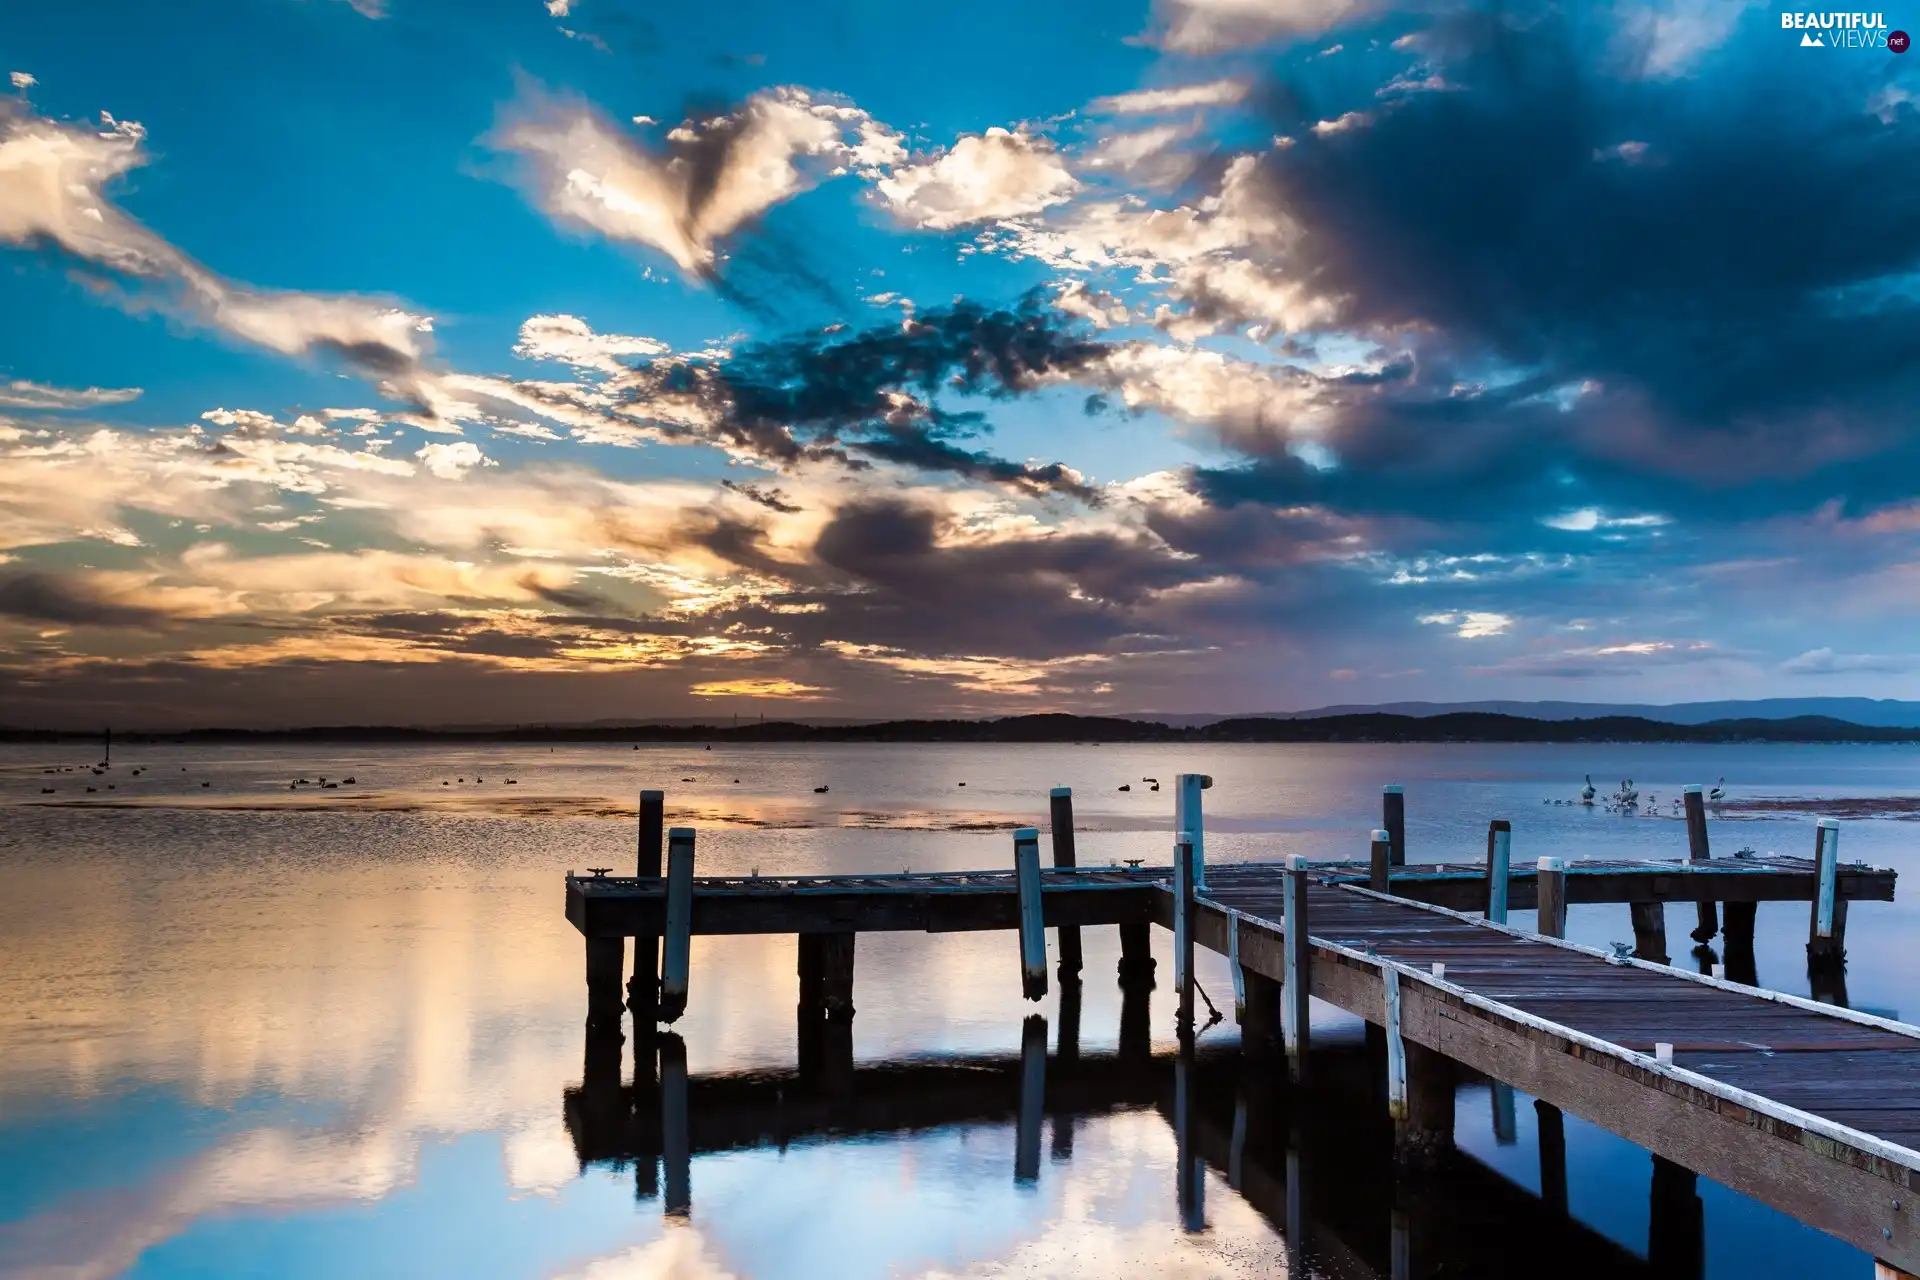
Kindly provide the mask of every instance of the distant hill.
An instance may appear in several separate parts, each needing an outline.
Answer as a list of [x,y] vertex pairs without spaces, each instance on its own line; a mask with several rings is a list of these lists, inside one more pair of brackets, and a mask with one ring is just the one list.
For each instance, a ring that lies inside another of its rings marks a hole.
[[[1920,742],[1920,727],[1862,725],[1820,715],[1774,719],[1749,717],[1685,724],[1624,715],[1552,719],[1473,711],[1417,716],[1369,711],[1343,715],[1234,717],[1203,725],[1177,725],[1139,719],[1045,714],[985,720],[902,720],[865,723],[816,724],[782,721],[716,725],[671,724],[550,726],[468,730],[365,726],[341,726],[278,730],[205,729],[173,734],[123,734],[120,743],[310,742],[410,744],[487,741],[562,743],[774,742],[779,743],[876,742],[998,742],[1021,743],[1138,742],[1674,742],[1678,743],[1785,742],[1797,743]],[[41,742],[96,740],[98,736],[12,730],[0,732],[0,740]]]
[[[1464,713],[1485,713],[1551,721],[1616,717],[1633,717],[1673,724],[1699,725],[1716,721],[1753,719],[1776,720],[1821,717],[1863,726],[1895,727],[1920,725],[1920,701],[1847,697],[1810,697],[1736,700],[1671,704],[1620,704],[1549,701],[1498,700],[1463,702],[1408,701],[1380,704],[1337,704],[1307,710],[1258,713],[1255,718],[1293,719],[1343,717],[1373,714],[1427,717]],[[1210,725],[1230,717],[1219,714],[1187,713],[1163,714],[1141,713],[1127,717],[1185,726]]]

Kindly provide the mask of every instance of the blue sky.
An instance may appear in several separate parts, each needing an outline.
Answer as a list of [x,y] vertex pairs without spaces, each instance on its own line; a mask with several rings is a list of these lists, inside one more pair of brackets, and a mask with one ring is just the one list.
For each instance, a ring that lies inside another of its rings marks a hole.
[[1920,11],[1807,48],[1776,7],[1716,0],[1628,8],[1317,0],[1162,0],[1148,5],[642,6],[623,0],[234,0],[230,4],[33,6],[0,22],[10,93],[0,117],[0,685],[20,722],[153,724],[560,719],[623,715],[1268,709],[1415,698],[1681,699],[1796,694],[1920,695],[1914,643],[1920,198],[1920,68],[1883,41]]

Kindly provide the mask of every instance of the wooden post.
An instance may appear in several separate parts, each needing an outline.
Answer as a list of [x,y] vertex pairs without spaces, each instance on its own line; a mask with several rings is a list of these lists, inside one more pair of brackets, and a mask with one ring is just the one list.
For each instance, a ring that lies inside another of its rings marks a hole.
[[659,1013],[662,1021],[671,1024],[686,1012],[688,998],[692,902],[695,850],[695,829],[682,827],[670,829],[667,844],[666,934],[663,957]]
[[1022,970],[1022,991],[1027,1000],[1036,1001],[1044,997],[1048,989],[1043,911],[1037,828],[1018,828],[1014,833],[1015,868],[1019,902],[1019,941]]
[[1388,1114],[1397,1128],[1407,1120],[1408,1112],[1405,1048],[1402,1036],[1400,978],[1398,970],[1392,964],[1382,964],[1381,970],[1383,986],[1384,1036]]
[[1556,1216],[1565,1217],[1568,1213],[1567,1167],[1564,1115],[1559,1108],[1540,1100],[1535,1100],[1538,1132],[1541,1192],[1543,1202]]
[[[640,934],[635,937],[632,973],[628,985],[628,1005],[632,1013],[636,1035],[650,1035],[658,1022],[659,972],[659,937],[653,934]],[[642,790],[639,797],[636,876],[643,879],[657,879],[662,875],[664,843],[664,793],[659,790]]]
[[[1049,793],[1050,823],[1053,866],[1058,869],[1071,869],[1077,866],[1071,788],[1062,786],[1052,788]],[[1060,926],[1058,930],[1059,959],[1056,971],[1063,986],[1079,982],[1083,964],[1081,932],[1078,926]]]
[[622,1008],[621,984],[624,968],[624,937],[589,936],[585,940],[585,960],[588,991],[588,1032],[590,1036],[611,1034],[618,1039]]
[[1036,1014],[1027,1017],[1023,1022],[1021,1087],[1016,1135],[1015,1180],[1016,1184],[1030,1184],[1038,1181],[1040,1158],[1040,1139],[1043,1120],[1047,1047],[1047,1022],[1043,1016]]
[[1190,833],[1183,832],[1177,837],[1174,855],[1174,892],[1173,915],[1175,984],[1178,997],[1177,1023],[1182,1039],[1192,1036],[1194,1024],[1194,900],[1193,863]]
[[1656,1155],[1653,1159],[1648,1259],[1654,1273],[1682,1280],[1697,1280],[1705,1274],[1704,1206],[1697,1192],[1697,1174]]
[[1242,1051],[1256,1060],[1271,1058],[1276,1044],[1282,985],[1268,976],[1250,969],[1244,969],[1246,999],[1245,1011],[1241,1024]]
[[851,931],[815,935],[820,973],[820,1008],[828,1019],[851,1020],[855,1012],[853,1000],[857,935]]
[[1204,819],[1201,792],[1212,785],[1212,778],[1207,775],[1184,773],[1176,776],[1176,799],[1175,832],[1190,839],[1193,868],[1193,887],[1197,892],[1205,890]]
[[1757,963],[1754,947],[1754,937],[1758,902],[1730,902],[1725,904],[1724,928],[1726,977],[1731,981],[1758,986]]
[[690,1175],[691,1147],[688,1108],[688,1068],[685,1044],[676,1034],[661,1036],[660,1051],[661,1085],[661,1127],[665,1190],[663,1209],[667,1215],[682,1217],[691,1215]]
[[[1701,784],[1688,784],[1682,790],[1689,845],[1689,859],[1694,862],[1707,862],[1711,858],[1704,802]],[[1691,935],[1696,942],[1705,945],[1718,933],[1717,905],[1709,899],[1698,902],[1698,923]]]
[[1390,892],[1391,860],[1391,836],[1387,830],[1378,828],[1373,830],[1370,836],[1369,871],[1369,888],[1378,892]]
[[1667,950],[1665,904],[1659,901],[1636,901],[1629,904],[1635,943],[1634,956],[1654,963],[1667,964],[1670,960]]
[[1837,854],[1840,831],[1838,820],[1822,817],[1816,824],[1816,887],[1812,906],[1807,954],[1810,965],[1834,965],[1844,961],[1844,903],[1837,896]]
[[1119,925],[1121,955],[1118,964],[1118,978],[1123,989],[1152,990],[1156,963],[1151,953],[1151,924],[1146,921],[1126,921]]
[[1538,859],[1536,866],[1538,933],[1546,937],[1565,938],[1566,925],[1565,860],[1560,858],[1543,856]]
[[1407,1096],[1405,1119],[1396,1126],[1395,1155],[1398,1164],[1408,1168],[1430,1168],[1441,1162],[1454,1145],[1453,1132],[1456,1067],[1452,1060],[1437,1051],[1410,1040],[1404,1042]]
[[1398,867],[1406,864],[1405,816],[1405,800],[1403,786],[1396,784],[1389,784],[1383,788],[1383,828],[1388,831],[1391,844],[1391,864]]
[[1308,903],[1308,860],[1302,855],[1294,854],[1287,857],[1283,884],[1284,978],[1282,997],[1282,1029],[1292,1079],[1297,1084],[1306,1084],[1309,1078],[1311,961]]
[[1487,843],[1487,901],[1485,916],[1489,921],[1503,924],[1507,922],[1509,870],[1511,839],[1511,825],[1509,821],[1496,819],[1490,822]]

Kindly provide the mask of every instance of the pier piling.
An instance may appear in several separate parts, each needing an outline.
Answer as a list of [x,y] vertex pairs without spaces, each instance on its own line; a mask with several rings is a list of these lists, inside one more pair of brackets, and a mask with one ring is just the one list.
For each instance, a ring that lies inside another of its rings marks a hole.
[[591,1033],[612,1033],[617,1040],[622,1009],[621,982],[624,971],[625,938],[617,936],[588,936],[585,940],[585,961],[588,992],[588,1026]]
[[[1077,866],[1071,788],[1063,786],[1051,788],[1049,795],[1050,827],[1053,866],[1057,869],[1070,869]],[[1081,932],[1078,926],[1059,926],[1058,931],[1058,955],[1057,974],[1063,986],[1079,982],[1083,964]]]
[[1383,787],[1383,817],[1382,826],[1389,834],[1391,849],[1390,863],[1394,866],[1404,866],[1406,861],[1405,814],[1404,788],[1398,784],[1389,784]]
[[1564,1115],[1560,1109],[1542,1100],[1535,1099],[1539,1153],[1541,1199],[1556,1216],[1565,1217],[1568,1213],[1567,1162]]
[[1173,914],[1175,984],[1178,1002],[1177,1024],[1183,1041],[1192,1036],[1194,1025],[1194,927],[1195,891],[1191,833],[1181,832],[1177,840],[1174,853],[1174,891]]
[[[658,1022],[659,978],[659,937],[652,932],[635,935],[632,973],[628,986],[628,1005],[632,1013],[636,1035],[649,1035]],[[636,875],[640,879],[657,879],[662,875],[664,846],[664,791],[650,789],[639,792]]]
[[1405,1116],[1395,1127],[1395,1159],[1404,1169],[1429,1170],[1442,1163],[1453,1148],[1456,1064],[1441,1052],[1409,1040],[1403,1041],[1405,1052]]
[[1284,948],[1282,998],[1282,1030],[1291,1078],[1295,1084],[1307,1084],[1310,1037],[1311,947],[1308,912],[1309,862],[1304,856],[1295,854],[1287,857],[1283,883],[1283,920]]
[[1536,863],[1537,932],[1545,937],[1564,938],[1566,927],[1566,860],[1556,857],[1541,856]]
[[1669,963],[1670,958],[1667,951],[1665,908],[1663,903],[1656,901],[1637,901],[1629,904],[1635,945],[1634,955],[1638,958],[1661,964]]
[[[1689,847],[1690,862],[1703,863],[1710,861],[1711,857],[1703,794],[1701,784],[1687,784],[1683,789],[1683,800]],[[1698,902],[1697,925],[1691,935],[1696,942],[1703,945],[1711,941],[1718,931],[1716,904],[1709,899]]]
[[1502,924],[1506,923],[1508,910],[1511,833],[1511,824],[1508,820],[1496,819],[1489,823],[1487,843],[1487,896],[1485,915],[1488,920]]
[[1378,892],[1389,892],[1392,861],[1391,833],[1383,828],[1375,828],[1370,835],[1369,862],[1369,887]]
[[1816,826],[1816,887],[1812,906],[1807,954],[1810,966],[1838,966],[1844,962],[1845,900],[1837,897],[1839,824],[1834,818],[1820,818]]
[[1014,832],[1015,871],[1019,904],[1019,943],[1022,967],[1022,989],[1024,997],[1032,1002],[1042,999],[1048,991],[1043,907],[1037,829],[1023,826]]
[[676,827],[667,834],[666,932],[661,971],[659,1016],[666,1024],[676,1021],[686,1012],[690,969],[690,949],[695,848],[695,833],[692,828]]

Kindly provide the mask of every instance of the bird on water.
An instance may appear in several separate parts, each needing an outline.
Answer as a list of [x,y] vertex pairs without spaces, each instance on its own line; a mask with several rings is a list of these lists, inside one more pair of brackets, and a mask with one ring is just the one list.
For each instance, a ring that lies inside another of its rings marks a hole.
[[1716,802],[1723,800],[1725,797],[1724,784],[1725,780],[1723,776],[1714,787],[1709,791],[1707,796],[1708,800]]
[[1585,778],[1585,785],[1581,793],[1581,801],[1586,804],[1593,804],[1596,794],[1596,789],[1592,783],[1589,773]]

